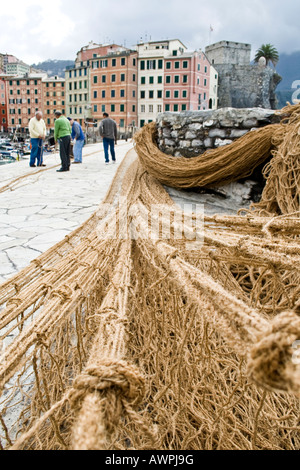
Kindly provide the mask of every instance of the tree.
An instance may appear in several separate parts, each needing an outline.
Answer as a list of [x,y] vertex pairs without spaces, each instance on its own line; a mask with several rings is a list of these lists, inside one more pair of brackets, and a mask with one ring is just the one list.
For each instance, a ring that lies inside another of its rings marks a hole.
[[264,57],[266,61],[266,66],[268,66],[270,62],[275,66],[273,67],[275,67],[279,60],[279,55],[277,50],[273,45],[269,44],[264,44],[257,50],[256,55],[254,61],[257,63],[261,57]]

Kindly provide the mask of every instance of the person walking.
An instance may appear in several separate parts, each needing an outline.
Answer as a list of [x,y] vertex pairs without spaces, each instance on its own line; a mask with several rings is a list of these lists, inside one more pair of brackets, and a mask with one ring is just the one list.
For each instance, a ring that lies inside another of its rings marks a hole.
[[72,128],[72,132],[71,137],[74,142],[73,149],[74,158],[74,162],[72,163],[82,163],[82,151],[85,139],[85,135],[84,134],[81,126],[78,122],[73,119],[69,117],[66,119],[68,119]]
[[31,142],[31,148],[30,159],[29,163],[30,167],[43,166],[47,166],[43,162],[43,142],[45,138],[46,134],[46,126],[44,121],[41,116],[43,116],[41,111],[37,111],[34,117],[30,119],[29,124],[29,130]]
[[54,137],[55,143],[59,142],[60,154],[61,164],[61,168],[56,172],[62,172],[69,171],[70,165],[70,155],[71,135],[72,129],[69,120],[64,116],[63,116],[61,111],[57,110],[56,109],[55,114],[56,118],[54,128]]
[[115,121],[109,117],[108,113],[103,113],[103,118],[100,124],[99,129],[100,135],[103,139],[103,143],[105,159],[105,163],[109,165],[109,154],[108,150],[110,149],[111,158],[113,163],[117,162],[116,161],[115,150],[114,145],[117,144],[117,126]]

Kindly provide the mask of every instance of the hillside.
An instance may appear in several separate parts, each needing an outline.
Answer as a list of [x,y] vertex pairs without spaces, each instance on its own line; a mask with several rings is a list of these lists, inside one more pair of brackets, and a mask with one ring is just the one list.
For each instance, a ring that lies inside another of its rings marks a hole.
[[50,60],[49,58],[49,60],[35,64],[32,65],[32,67],[43,71],[47,72],[49,76],[54,76],[56,75],[63,78],[65,77],[65,70],[67,66],[72,66],[74,65],[74,61],[68,60]]
[[[292,102],[292,96],[295,91],[295,88],[292,88],[294,82],[298,80],[300,85],[300,51],[289,54],[283,53],[280,54],[280,59],[277,65],[276,70],[282,78],[281,82],[278,86],[276,92],[277,97],[278,101],[278,108],[285,106],[287,101]],[[296,98],[300,100],[300,90],[297,94]]]

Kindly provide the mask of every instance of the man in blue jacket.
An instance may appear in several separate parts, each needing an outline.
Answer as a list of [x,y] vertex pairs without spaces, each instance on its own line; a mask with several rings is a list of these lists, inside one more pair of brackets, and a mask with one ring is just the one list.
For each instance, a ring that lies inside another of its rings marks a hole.
[[74,162],[72,163],[82,163],[82,149],[84,144],[85,138],[81,125],[76,121],[69,117],[68,119],[72,128],[72,132],[71,137],[74,142],[73,149],[74,158]]

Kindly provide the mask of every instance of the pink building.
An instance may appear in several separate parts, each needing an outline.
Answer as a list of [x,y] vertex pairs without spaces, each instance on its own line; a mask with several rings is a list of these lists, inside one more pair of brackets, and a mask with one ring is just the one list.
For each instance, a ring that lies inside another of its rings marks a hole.
[[7,131],[8,124],[7,121],[7,111],[6,92],[6,84],[4,80],[0,79],[0,131]]
[[177,56],[170,56],[165,58],[164,83],[164,111],[178,112],[192,110],[201,110],[209,108],[210,71],[210,64],[205,54],[201,51],[197,51],[190,53],[185,52]]

